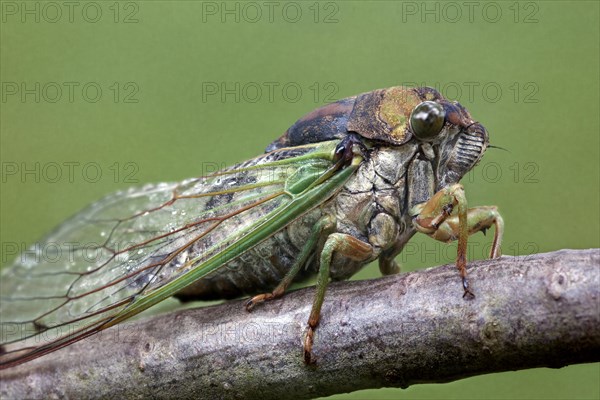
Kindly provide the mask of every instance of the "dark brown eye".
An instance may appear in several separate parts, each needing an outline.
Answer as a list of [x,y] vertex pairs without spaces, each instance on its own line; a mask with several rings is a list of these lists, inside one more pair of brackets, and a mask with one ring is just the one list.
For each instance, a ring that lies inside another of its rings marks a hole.
[[444,124],[445,114],[443,107],[437,103],[432,101],[425,101],[416,106],[411,114],[410,121],[411,127],[413,132],[417,138],[424,140],[430,139],[438,135],[441,131]]

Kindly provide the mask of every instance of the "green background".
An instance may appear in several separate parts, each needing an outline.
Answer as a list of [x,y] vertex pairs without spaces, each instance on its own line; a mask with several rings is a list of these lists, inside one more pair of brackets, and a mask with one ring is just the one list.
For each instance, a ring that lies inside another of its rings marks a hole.
[[[479,167],[463,180],[471,205],[499,205],[506,222],[504,254],[518,255],[568,248],[599,247],[599,3],[595,1],[474,2],[471,11],[464,3],[360,1],[274,3],[272,16],[266,3],[158,1],[75,3],[72,15],[62,3],[3,1],[1,33],[1,218],[2,264],[14,257],[7,250],[7,245],[27,246],[71,214],[104,194],[136,184],[184,179],[257,155],[299,117],[327,101],[383,87],[412,83],[438,87],[446,96],[460,101],[489,130],[492,143],[510,151],[489,150]],[[441,385],[417,385],[406,389],[380,389],[341,395],[336,398],[600,398],[599,364],[572,366],[558,370],[540,369],[481,376]],[[399,258],[406,271],[452,261],[453,248],[419,236]],[[490,236],[477,235],[472,241],[470,258],[483,258]],[[356,278],[361,279],[379,276],[376,266],[368,266]],[[221,96],[221,82],[235,92]],[[37,168],[39,173],[19,174],[20,170]],[[73,176],[64,163],[73,163]],[[97,86],[103,91],[95,101]],[[218,87],[218,95],[206,91]],[[72,99],[67,86],[74,87]]]

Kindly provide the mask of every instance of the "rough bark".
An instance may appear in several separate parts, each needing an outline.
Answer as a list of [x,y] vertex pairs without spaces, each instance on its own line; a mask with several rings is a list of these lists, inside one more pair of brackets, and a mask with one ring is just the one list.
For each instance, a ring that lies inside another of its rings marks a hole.
[[206,398],[310,398],[368,388],[409,386],[416,383],[445,382],[480,374],[545,366],[555,368],[571,364],[600,361],[600,249],[566,250],[523,257],[510,257],[470,263],[469,274],[475,299],[463,299],[460,279],[453,265],[366,281],[332,283],[328,290],[314,346],[317,366],[303,365],[301,341],[315,288],[302,289],[258,307],[251,314],[245,311],[240,300],[217,306],[180,311],[113,328],[47,356],[0,373],[0,394],[1,398]]

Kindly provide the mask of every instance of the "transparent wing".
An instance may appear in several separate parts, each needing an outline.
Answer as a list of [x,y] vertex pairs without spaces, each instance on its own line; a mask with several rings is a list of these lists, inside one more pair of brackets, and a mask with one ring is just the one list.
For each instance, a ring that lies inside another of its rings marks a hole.
[[221,265],[290,222],[288,218],[298,218],[306,204],[297,204],[297,199],[329,179],[334,169],[334,154],[338,140],[319,144],[277,150],[209,176],[190,179],[179,183],[164,183],[128,190],[111,195],[81,211],[19,257],[0,273],[0,368],[6,368],[58,349],[132,316],[213,271]]

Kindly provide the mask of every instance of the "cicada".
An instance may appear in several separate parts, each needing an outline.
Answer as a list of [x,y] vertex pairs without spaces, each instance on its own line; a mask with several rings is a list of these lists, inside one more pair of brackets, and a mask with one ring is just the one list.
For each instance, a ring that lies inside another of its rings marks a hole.
[[[174,183],[162,183],[118,192],[95,203],[69,219],[1,272],[0,322],[1,326],[0,368],[6,368],[40,357],[115,325],[172,296],[185,300],[225,299],[251,295],[245,305],[249,311],[261,302],[282,296],[291,283],[317,276],[316,290],[303,341],[303,356],[306,363],[315,362],[312,353],[314,334],[329,281],[346,279],[377,258],[382,275],[400,272],[395,258],[415,233],[420,232],[442,242],[458,240],[456,265],[462,280],[465,295],[472,295],[466,276],[466,249],[468,235],[496,227],[490,257],[499,257],[504,224],[495,206],[469,208],[460,179],[480,160],[489,144],[488,132],[459,103],[447,100],[433,88],[392,87],[360,94],[318,108],[297,121],[260,156],[212,174]],[[62,255],[58,258],[47,255],[52,246]],[[44,257],[36,253],[45,248]]]

